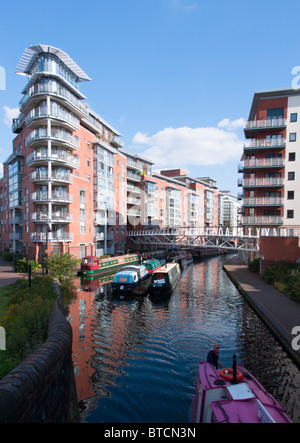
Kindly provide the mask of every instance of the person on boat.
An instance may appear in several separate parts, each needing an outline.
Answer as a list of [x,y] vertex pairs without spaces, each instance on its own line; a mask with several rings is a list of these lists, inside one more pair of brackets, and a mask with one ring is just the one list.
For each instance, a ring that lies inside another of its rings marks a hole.
[[218,361],[219,355],[219,349],[220,347],[218,343],[215,343],[213,349],[208,352],[207,358],[207,362],[210,363],[217,369],[220,367],[222,368],[222,364]]

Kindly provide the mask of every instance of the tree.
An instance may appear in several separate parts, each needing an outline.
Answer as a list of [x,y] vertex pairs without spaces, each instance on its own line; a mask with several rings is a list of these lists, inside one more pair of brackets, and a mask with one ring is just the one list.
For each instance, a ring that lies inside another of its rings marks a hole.
[[58,279],[61,285],[65,285],[74,278],[77,265],[77,259],[67,254],[63,254],[53,254],[49,257],[48,257],[46,261],[46,265],[49,271],[50,277]]

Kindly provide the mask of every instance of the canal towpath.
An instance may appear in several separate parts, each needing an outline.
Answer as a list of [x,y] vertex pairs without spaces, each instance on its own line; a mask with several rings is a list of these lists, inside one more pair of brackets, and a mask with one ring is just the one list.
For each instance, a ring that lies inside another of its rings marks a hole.
[[17,274],[14,270],[13,263],[10,261],[5,261],[0,255],[0,286],[5,286],[13,283],[17,280],[28,277],[28,274],[18,273]]
[[[238,289],[245,297],[262,319],[269,327],[285,349],[300,367],[300,352],[299,345],[300,341],[299,332],[297,332],[298,337],[292,334],[293,328],[297,326],[300,328],[300,303],[294,301],[271,285],[265,282],[260,275],[251,272],[246,264],[239,259],[238,256],[234,256],[228,261],[223,264],[223,269]],[[299,344],[296,347],[294,343]]]

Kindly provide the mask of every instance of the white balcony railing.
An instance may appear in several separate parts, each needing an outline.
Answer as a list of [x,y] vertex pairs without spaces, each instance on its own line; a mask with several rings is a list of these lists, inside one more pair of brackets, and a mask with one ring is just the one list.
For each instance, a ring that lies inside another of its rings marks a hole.
[[247,187],[268,187],[279,186],[283,186],[284,182],[284,178],[271,177],[269,178],[264,178],[244,179],[242,181],[242,186]]
[[287,120],[284,118],[273,118],[275,119],[259,120],[251,120],[246,122],[244,128],[247,129],[259,129],[270,128],[281,127],[285,127],[286,125]]
[[65,223],[69,223],[73,221],[73,215],[68,213],[61,212],[49,213],[45,212],[45,213],[40,212],[36,212],[36,213],[31,214],[31,220],[34,222]]
[[59,202],[72,203],[73,201],[73,195],[68,193],[59,191],[60,192],[53,191],[51,195],[48,196],[48,192],[35,192],[31,194],[31,201],[34,202],[46,202],[50,201]]
[[247,149],[263,149],[280,148],[284,148],[286,145],[286,140],[281,138],[276,138],[278,139],[253,139],[244,143],[244,148]]
[[285,162],[283,158],[268,158],[264,159],[254,159],[244,160],[243,164],[242,164],[244,168],[254,168],[273,167],[283,167],[285,163]]
[[62,163],[68,165],[73,168],[79,168],[79,164],[80,164],[79,158],[74,155],[69,154],[65,151],[63,150],[57,153],[51,153],[49,156],[47,152],[45,152],[45,153],[37,151],[32,152],[26,159],[26,164],[29,166],[34,163],[37,163],[41,161],[45,162],[46,161],[51,161],[57,163]]
[[47,234],[46,232],[33,232],[35,233],[31,233],[30,237],[31,241],[36,242],[46,242],[46,240],[51,241],[73,241],[74,239],[74,234],[72,233],[67,233],[63,232],[61,233],[55,232],[51,232]]
[[74,137],[67,131],[61,130],[57,130],[53,129],[51,132],[51,135],[48,135],[46,128],[40,128],[33,131],[26,137],[25,142],[25,147],[28,147],[33,144],[33,142],[39,141],[47,139],[52,139],[59,142],[68,144],[71,147],[75,149],[79,149],[79,141],[78,137]]
[[47,171],[43,172],[39,172],[33,171],[31,174],[31,181],[33,182],[44,181],[48,181],[48,180],[72,184],[73,182],[73,178],[72,174],[64,173],[55,173],[53,172],[49,175]]
[[283,205],[283,198],[279,197],[269,197],[271,198],[263,197],[258,197],[254,198],[244,198],[243,201],[243,205],[246,206],[279,206]]
[[245,225],[279,225],[283,224],[284,220],[284,218],[279,216],[244,216],[242,219],[242,224]]

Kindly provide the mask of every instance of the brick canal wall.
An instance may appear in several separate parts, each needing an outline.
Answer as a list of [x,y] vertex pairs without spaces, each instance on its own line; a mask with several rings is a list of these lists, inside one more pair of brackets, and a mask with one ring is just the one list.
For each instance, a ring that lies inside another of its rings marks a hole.
[[79,422],[79,415],[72,360],[72,329],[65,317],[62,299],[59,294],[56,301],[49,321],[48,332],[48,337],[45,343],[0,381],[0,423],[58,423]]

